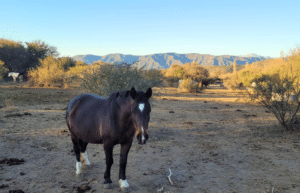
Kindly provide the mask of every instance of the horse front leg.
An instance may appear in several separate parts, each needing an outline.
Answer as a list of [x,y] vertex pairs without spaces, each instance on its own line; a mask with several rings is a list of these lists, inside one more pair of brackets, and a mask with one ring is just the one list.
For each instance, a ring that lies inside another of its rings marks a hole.
[[130,143],[122,144],[121,145],[120,159],[119,176],[119,185],[121,189],[121,190],[126,192],[129,188],[129,185],[126,179],[126,169],[128,154],[132,144],[132,140]]
[[113,164],[113,145],[111,144],[105,145],[104,143],[104,149],[106,157],[106,170],[104,174],[104,180],[105,178],[104,184],[104,188],[107,189],[112,188],[112,182],[110,176],[111,167]]

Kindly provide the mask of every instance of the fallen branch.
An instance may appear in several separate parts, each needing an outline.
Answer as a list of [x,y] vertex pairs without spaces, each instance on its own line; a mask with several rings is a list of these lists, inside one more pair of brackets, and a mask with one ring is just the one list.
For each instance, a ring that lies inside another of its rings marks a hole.
[[172,173],[169,167],[170,175],[168,177],[169,180],[172,186],[173,186],[173,182],[171,181],[171,177]]

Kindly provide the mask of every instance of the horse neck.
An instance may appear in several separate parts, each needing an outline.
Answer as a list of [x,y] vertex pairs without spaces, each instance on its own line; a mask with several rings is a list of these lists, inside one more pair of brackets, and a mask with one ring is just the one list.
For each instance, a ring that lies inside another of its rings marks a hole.
[[130,100],[128,101],[124,104],[120,104],[120,111],[121,112],[117,113],[118,120],[123,120],[130,121],[132,119],[131,112],[131,105]]

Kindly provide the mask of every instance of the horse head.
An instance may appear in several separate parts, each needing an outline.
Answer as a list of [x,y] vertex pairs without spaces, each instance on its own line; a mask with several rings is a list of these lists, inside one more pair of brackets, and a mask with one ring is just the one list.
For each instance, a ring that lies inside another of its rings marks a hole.
[[131,101],[131,110],[133,118],[132,120],[135,128],[135,135],[137,139],[139,144],[145,144],[148,139],[148,124],[150,120],[150,116],[151,108],[149,101],[149,99],[152,95],[152,90],[150,87],[146,92],[146,93],[142,91],[136,91],[133,86],[130,91]]

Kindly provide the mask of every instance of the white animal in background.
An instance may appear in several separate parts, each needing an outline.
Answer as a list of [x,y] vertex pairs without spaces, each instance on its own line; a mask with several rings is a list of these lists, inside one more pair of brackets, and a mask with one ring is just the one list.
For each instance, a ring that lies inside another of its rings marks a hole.
[[12,77],[14,81],[15,83],[17,78],[19,78],[20,82],[24,81],[23,80],[23,73],[11,72],[9,74],[8,72],[8,77]]

